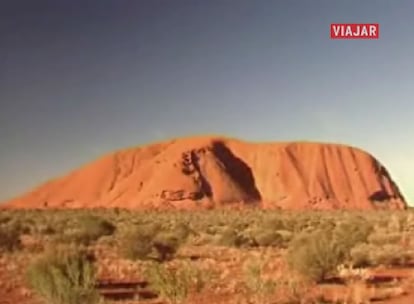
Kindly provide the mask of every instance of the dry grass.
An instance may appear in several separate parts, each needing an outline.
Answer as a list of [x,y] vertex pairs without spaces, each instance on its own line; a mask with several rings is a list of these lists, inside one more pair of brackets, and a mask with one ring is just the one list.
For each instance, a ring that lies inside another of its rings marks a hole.
[[[4,285],[7,280],[18,280],[12,289],[0,288],[0,298],[13,298],[16,303],[35,303],[36,299],[31,292],[20,292],[17,288],[25,288],[24,273],[29,261],[25,265],[13,262],[14,259],[33,259],[32,248],[38,243],[37,251],[41,252],[62,243],[73,243],[95,253],[98,280],[127,281],[153,281],[158,276],[158,286],[153,289],[160,298],[167,298],[165,290],[171,289],[183,291],[182,302],[202,304],[214,299],[214,303],[236,303],[238,298],[247,299],[252,303],[317,303],[319,287],[327,295],[337,293],[336,297],[350,303],[362,303],[376,299],[388,299],[414,290],[414,279],[408,278],[396,282],[392,285],[369,283],[367,278],[362,276],[356,279],[343,278],[344,283],[334,281],[339,275],[338,265],[345,264],[360,268],[362,272],[379,267],[408,267],[413,260],[414,242],[411,236],[414,231],[414,212],[304,212],[300,213],[256,210],[240,211],[166,212],[133,212],[121,210],[69,210],[65,211],[6,211],[0,215],[0,237],[7,241],[0,258],[0,283]],[[209,287],[195,294],[192,281],[182,273],[201,278]],[[144,270],[149,268],[146,256],[164,263],[153,268],[152,274]],[[136,256],[133,260],[125,259],[124,253],[129,250]],[[169,273],[167,269],[176,269],[181,264],[181,271]],[[72,242],[75,235],[82,236],[79,242]],[[156,225],[152,232],[141,228]],[[210,277],[207,270],[214,270],[216,274]],[[189,268],[202,270],[192,273]],[[10,242],[16,242],[17,246],[9,246]],[[266,261],[259,264],[253,261]]]

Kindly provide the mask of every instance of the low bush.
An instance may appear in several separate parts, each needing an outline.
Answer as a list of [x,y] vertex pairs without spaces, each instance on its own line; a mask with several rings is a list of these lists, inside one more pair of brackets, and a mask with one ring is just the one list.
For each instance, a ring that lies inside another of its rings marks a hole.
[[186,262],[182,262],[176,268],[169,267],[163,264],[155,263],[150,263],[145,270],[145,276],[149,283],[151,289],[155,292],[162,298],[172,304],[176,304],[184,302],[192,292],[196,293],[201,292],[207,283],[209,278],[209,273],[204,271],[203,271],[190,263]]
[[254,241],[255,245],[262,247],[281,247],[285,244],[283,236],[276,231],[271,230],[267,229],[258,229],[252,233],[252,237]]
[[376,245],[392,244],[396,244],[402,241],[402,234],[400,233],[372,233],[368,238],[369,243]]
[[42,224],[44,225],[39,225],[37,232],[38,234],[47,236],[48,235],[53,235],[57,233],[57,231],[52,225],[48,224]]
[[21,248],[20,232],[12,226],[4,225],[5,226],[0,226],[0,252],[12,252],[17,250]]
[[378,247],[377,250],[373,251],[371,255],[372,265],[396,266],[404,266],[408,264],[412,258],[411,253],[406,251],[400,245],[392,244],[387,244]]
[[124,257],[133,260],[155,260],[161,262],[172,259],[182,244],[184,244],[188,237],[189,233],[181,224],[169,230],[167,230],[158,225],[150,225],[146,224],[137,226],[134,230],[127,232],[122,239],[121,244],[121,252]]
[[280,215],[273,215],[263,221],[262,226],[265,229],[274,230],[272,231],[287,229],[286,220]]
[[6,224],[10,222],[12,219],[13,218],[9,215],[5,214],[0,214],[0,225]]
[[289,247],[287,258],[289,266],[294,270],[298,272],[307,278],[317,282],[321,282],[334,272],[337,266],[342,262],[343,258],[342,246],[335,241],[329,231],[317,230],[310,233],[303,233],[294,238]]
[[333,231],[334,240],[344,256],[344,257],[349,258],[350,250],[357,245],[366,242],[373,229],[373,225],[363,218],[354,216],[352,217],[346,218],[337,225]]
[[101,300],[98,293],[95,289],[95,279],[96,273],[92,257],[85,252],[72,248],[61,247],[45,253],[28,267],[27,278],[30,287],[50,304],[92,304],[99,303]]
[[230,227],[227,227],[220,232],[218,237],[216,243],[221,246],[234,247],[240,248],[241,247],[247,247],[251,245],[252,241],[241,233],[237,231],[237,230]]
[[113,224],[106,220],[97,216],[84,216],[79,219],[78,226],[76,232],[72,236],[75,242],[83,244],[88,245],[93,242],[104,236],[108,236],[113,234],[117,228]]
[[160,261],[164,261],[171,260],[174,256],[184,241],[184,239],[180,238],[183,235],[177,235],[171,232],[163,232],[156,235],[152,242],[152,245],[155,250],[156,254],[156,260]]
[[121,253],[125,258],[133,260],[145,260],[149,259],[151,254],[153,251],[153,241],[156,235],[159,228],[152,225],[140,225],[132,230],[127,231],[125,235],[122,237],[120,246]]
[[246,288],[247,295],[245,296],[255,303],[259,303],[264,304],[268,302],[276,290],[277,284],[274,280],[264,277],[264,267],[265,263],[258,260],[249,261],[244,267],[244,278],[245,276],[244,284]]
[[361,243],[352,248],[350,252],[350,259],[353,266],[358,268],[371,266],[373,265],[372,256],[372,255],[378,248],[374,245],[373,244]]
[[351,250],[351,260],[355,268],[356,267],[360,267],[377,266],[381,265],[386,266],[404,266],[410,263],[414,257],[412,252],[408,251],[400,245],[396,244],[391,244],[377,245],[364,243],[356,246]]

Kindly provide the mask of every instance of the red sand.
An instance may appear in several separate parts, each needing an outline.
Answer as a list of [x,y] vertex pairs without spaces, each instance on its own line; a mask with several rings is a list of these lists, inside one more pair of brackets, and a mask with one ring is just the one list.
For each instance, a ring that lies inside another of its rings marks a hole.
[[358,149],[342,145],[300,142],[284,143],[250,143],[237,140],[217,137],[193,137],[173,140],[155,144],[119,151],[101,158],[60,178],[52,180],[40,186],[31,192],[6,203],[6,207],[29,208],[84,208],[107,207],[134,208],[165,208],[173,206],[180,208],[196,208],[226,206],[236,203],[267,208],[300,209],[405,209],[407,204],[385,168],[369,154]]

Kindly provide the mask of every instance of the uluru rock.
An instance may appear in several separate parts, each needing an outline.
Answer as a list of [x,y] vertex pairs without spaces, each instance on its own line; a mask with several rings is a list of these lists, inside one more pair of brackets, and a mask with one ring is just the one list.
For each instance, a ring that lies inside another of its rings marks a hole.
[[123,150],[107,155],[60,178],[54,179],[23,195],[8,202],[3,206],[15,208],[100,208],[113,207],[138,209],[147,208],[207,208],[238,205],[288,209],[403,209],[407,206],[401,193],[382,164],[368,153],[353,147],[335,144],[298,142],[276,143],[251,143],[233,139],[214,137],[193,137],[173,140],[145,146]]

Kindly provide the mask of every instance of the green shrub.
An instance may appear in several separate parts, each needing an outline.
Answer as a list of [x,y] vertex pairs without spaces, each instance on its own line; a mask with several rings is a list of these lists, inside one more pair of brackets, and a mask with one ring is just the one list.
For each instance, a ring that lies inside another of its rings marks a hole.
[[351,217],[344,220],[337,225],[334,230],[334,240],[344,256],[349,258],[350,250],[358,244],[367,242],[368,237],[373,230],[373,226],[369,222],[362,218],[358,217]]
[[158,228],[152,225],[139,225],[136,229],[128,231],[121,240],[121,252],[124,257],[128,259],[135,260],[145,260],[150,259],[150,256],[153,251],[153,241],[157,233]]
[[218,238],[216,243],[221,246],[234,247],[238,247],[236,248],[247,246],[249,246],[251,242],[249,239],[242,234],[237,232],[234,228],[226,227],[220,234]]
[[57,233],[57,230],[49,224],[43,224],[38,227],[38,231],[37,232],[42,235],[53,235]]
[[152,290],[169,303],[174,304],[181,303],[186,300],[191,292],[200,292],[205,286],[208,280],[209,273],[208,273],[197,268],[193,265],[189,263],[180,263],[175,269],[164,265],[165,264],[150,263],[145,270],[145,276],[149,283]]
[[172,233],[164,232],[158,234],[153,240],[153,246],[156,252],[156,259],[159,261],[164,261],[171,260],[174,256],[182,244],[184,240],[180,239],[180,235],[176,235]]
[[188,239],[188,238],[191,234],[195,234],[195,232],[190,228],[189,224],[183,222],[179,222],[175,224],[174,224],[172,228],[172,232],[178,239],[183,240],[183,241]]
[[28,282],[32,289],[46,300],[49,304],[93,304],[101,302],[98,292],[94,289],[96,273],[92,258],[83,251],[79,251],[73,248],[60,248],[46,253],[30,265],[27,272],[27,276]]
[[289,244],[292,239],[293,239],[294,235],[295,234],[291,232],[286,230],[278,230],[277,232],[282,238],[284,245],[285,245]]
[[72,236],[75,242],[87,245],[95,241],[104,236],[112,235],[115,232],[116,228],[113,224],[108,221],[97,216],[84,216],[79,219],[77,230]]
[[410,211],[407,215],[405,220],[404,229],[409,232],[413,232],[414,230],[414,215],[413,211]]
[[375,245],[364,243],[360,243],[353,248],[351,249],[350,254],[352,265],[357,268],[364,267],[373,266],[372,255],[378,249]]
[[0,214],[0,225],[6,224],[10,222],[12,219],[13,218],[9,215],[5,214]]
[[6,230],[13,231],[19,235],[30,234],[33,227],[28,223],[24,223],[20,218],[14,218],[12,219],[6,223],[0,226],[0,229],[3,229],[2,228]]
[[393,244],[401,243],[402,235],[401,233],[372,233],[368,238],[369,243],[376,245]]
[[288,228],[290,227],[286,227],[286,219],[282,218],[282,216],[278,215],[271,215],[270,217],[263,221],[262,226],[264,229],[274,230],[272,231],[279,230],[283,230]]
[[343,254],[340,246],[334,241],[330,232],[321,230],[318,230],[313,232],[301,234],[294,239],[289,246],[287,259],[290,267],[306,277],[317,282],[323,281],[329,275],[334,272],[343,259]]
[[388,219],[388,223],[387,227],[389,232],[395,233],[397,232],[401,232],[402,229],[404,225],[403,224],[403,218],[399,217],[398,214],[392,214],[390,218]]
[[218,226],[210,225],[208,225],[205,230],[206,233],[212,235],[216,235],[220,230]]
[[374,265],[397,266],[403,266],[407,265],[410,261],[412,257],[410,253],[404,250],[400,245],[392,244],[386,244],[380,247],[372,253],[371,258]]
[[368,244],[364,243],[358,245],[351,250],[351,259],[355,267],[380,266],[378,265],[389,266],[404,266],[410,263],[413,257],[413,253],[407,250],[401,246],[397,244],[388,244],[380,245]]
[[14,227],[6,226],[0,226],[0,252],[12,252],[17,250],[21,248],[21,246],[20,233],[18,229],[14,229]]
[[265,279],[263,276],[264,267],[265,263],[258,260],[254,260],[248,262],[244,267],[244,276],[245,278],[244,283],[247,290],[247,297],[254,301],[256,303],[265,304],[269,298],[275,292],[277,285],[275,280],[269,279]]
[[253,233],[252,237],[254,240],[255,244],[262,247],[267,247],[271,246],[278,247],[282,247],[284,243],[284,241],[283,236],[276,231],[261,229],[259,229]]
[[143,260],[154,260],[162,262],[163,261],[171,260],[181,246],[187,239],[189,232],[183,227],[180,224],[177,229],[173,228],[172,230],[168,231],[157,225],[140,225],[134,230],[127,233],[121,242],[121,247],[123,256],[129,259],[136,260],[138,259]]

